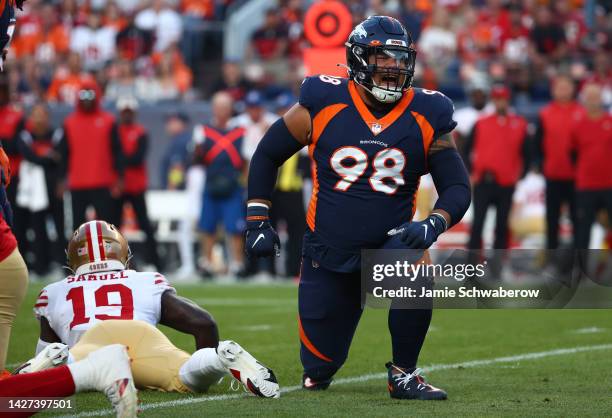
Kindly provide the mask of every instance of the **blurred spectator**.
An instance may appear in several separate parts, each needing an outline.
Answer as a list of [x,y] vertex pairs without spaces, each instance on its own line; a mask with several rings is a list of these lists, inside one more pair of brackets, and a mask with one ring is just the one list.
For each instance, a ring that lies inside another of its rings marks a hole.
[[245,158],[250,160],[263,136],[267,130],[279,117],[275,114],[270,112],[264,107],[262,95],[257,91],[253,90],[246,95],[245,100],[246,111],[230,120],[230,126],[235,127],[240,127],[245,128],[243,149]]
[[66,66],[61,65],[57,69],[47,92],[47,99],[52,102],[59,102],[73,105],[77,99],[77,93],[81,85],[86,82],[89,83],[94,81],[92,76],[82,70],[80,54],[73,52],[68,55]]
[[190,162],[190,147],[192,139],[192,132],[189,128],[189,118],[184,112],[172,112],[166,118],[165,130],[169,142],[162,158],[161,167],[161,182],[162,188],[171,190],[182,189],[185,187],[185,175],[187,167]]
[[224,91],[230,94],[235,101],[238,101],[243,99],[247,92],[251,87],[251,85],[244,77],[239,63],[234,61],[227,61],[223,63],[220,77],[213,84],[208,95],[211,96],[215,93],[220,91]]
[[546,249],[556,249],[559,245],[559,222],[562,206],[567,203],[572,225],[576,226],[574,191],[574,164],[571,158],[571,131],[572,125],[583,110],[574,100],[574,82],[567,76],[559,76],[553,81],[552,90],[553,101],[543,108],[540,112],[534,142],[535,147],[536,163],[546,179]]
[[105,99],[111,102],[116,102],[119,98],[128,96],[137,97],[136,78],[134,74],[132,61],[127,60],[119,60],[113,68],[114,70],[106,87],[105,95]]
[[229,123],[233,108],[233,101],[229,94],[221,92],[214,95],[212,99],[212,118],[209,124],[197,127],[194,131],[194,142],[196,143],[195,162],[205,166],[206,175],[199,226],[202,235],[202,254],[203,258],[202,273],[203,277],[211,277],[210,273],[213,246],[218,225],[223,222],[225,234],[229,239],[229,248],[231,256],[229,264],[229,274],[243,275],[243,240],[245,199],[243,186],[241,182],[246,169],[246,161],[243,151],[245,130],[241,127],[231,128]]
[[527,123],[525,119],[511,112],[509,107],[510,91],[505,85],[495,85],[491,91],[491,98],[495,107],[495,112],[490,115],[484,116],[476,122],[472,136],[466,145],[467,155],[471,155],[471,159],[466,162],[470,170],[474,185],[473,192],[473,221],[468,248],[473,249],[482,248],[482,233],[486,216],[489,206],[494,205],[496,209],[496,219],[495,238],[493,249],[503,249],[508,248],[508,222],[514,188],[521,175],[525,162]]
[[286,23],[287,27],[288,41],[287,51],[290,58],[302,59],[302,52],[305,42],[303,23],[303,4],[302,0],[288,0],[282,7],[280,12],[282,21]]
[[540,6],[537,10],[535,18],[535,24],[530,35],[532,43],[531,52],[531,58],[537,64],[544,64],[553,61],[558,61],[564,58],[567,52],[567,48],[565,34],[563,27],[554,20],[551,10],[548,6]]
[[251,41],[252,48],[247,48],[247,59],[258,58],[262,60],[274,60],[285,56],[287,49],[287,38],[288,36],[287,29],[281,20],[279,10],[275,8],[271,8],[266,11],[263,25],[252,34]]
[[572,0],[557,0],[552,3],[557,20],[561,22],[564,31],[564,35],[567,42],[568,47],[570,51],[575,51],[580,48],[587,33],[587,29],[584,17],[580,11],[580,9],[575,8]]
[[522,64],[526,63],[529,58],[529,29],[526,25],[523,17],[522,10],[518,7],[514,7],[510,9],[509,20],[509,27],[501,36],[501,52],[506,62]]
[[114,203],[121,193],[124,168],[124,162],[115,117],[101,108],[100,101],[100,91],[94,83],[85,81],[78,92],[78,100],[76,109],[64,119],[63,137],[58,147],[62,156],[63,174],[67,176],[68,188],[71,194],[73,230],[86,221],[86,211],[90,205],[96,209],[96,219],[105,220],[115,225],[120,225]]
[[114,29],[117,34],[128,26],[129,20],[122,14],[121,10],[115,1],[109,1],[106,5],[104,9],[104,13],[103,22],[105,27],[109,27]]
[[[490,87],[486,75],[479,73],[475,73],[467,85],[467,92],[469,100],[469,106],[461,108],[454,112],[453,119],[458,123],[453,133],[457,145],[459,150],[463,154],[464,145],[468,139],[476,122],[480,117],[493,111],[493,106],[488,104],[488,99]],[[467,160],[467,155],[463,157]]]
[[171,70],[168,65],[161,65],[154,67],[154,75],[142,75],[137,77],[135,81],[136,95],[139,101],[153,103],[166,100],[175,100],[179,98],[180,93]]
[[103,17],[101,11],[96,10],[92,10],[87,19],[87,25],[78,27],[73,30],[71,34],[70,45],[71,50],[80,54],[83,59],[83,65],[86,71],[99,71],[114,57],[116,52],[115,47],[116,29],[111,26],[102,26],[103,22]]
[[186,217],[180,220],[178,227],[179,233],[178,244],[181,266],[177,274],[179,278],[187,278],[192,276],[195,270],[194,253],[194,231],[194,225],[200,214],[200,208],[197,202],[201,201],[203,181],[203,170],[198,166],[189,167],[192,159],[193,146],[192,142],[193,130],[189,129],[189,118],[184,112],[172,112],[166,116],[166,135],[170,142],[167,147],[161,162],[161,183],[163,188],[170,190],[185,189],[190,202],[194,202]]
[[136,25],[134,16],[130,15],[127,19],[123,29],[119,31],[116,37],[117,54],[120,58],[131,61],[136,61],[139,57],[150,54],[153,48],[154,40],[154,32],[140,29]]
[[439,79],[443,79],[449,66],[454,58],[457,47],[457,43],[456,34],[450,29],[450,18],[447,11],[443,8],[438,8],[434,13],[431,24],[423,30],[419,39],[418,49],[420,56],[428,66],[434,69]]
[[[280,168],[275,190],[272,196],[272,205],[270,213],[270,219],[274,228],[278,231],[280,222],[284,223],[284,228],[288,237],[281,247],[281,251],[285,253],[284,259],[285,263],[284,272],[287,277],[298,277],[300,271],[303,235],[306,227],[305,221],[306,217],[303,196],[302,166],[301,161],[309,158],[302,153],[297,153],[285,162]],[[277,115],[281,116],[298,101],[291,95],[283,95],[276,101]],[[270,261],[274,262],[274,258]]]
[[177,47],[173,46],[168,49],[163,53],[159,55],[157,59],[161,74],[162,84],[166,81],[169,84],[174,84],[179,92],[184,95],[191,87],[193,80],[193,76],[191,71],[187,65],[183,62],[181,54]]
[[41,7],[38,19],[30,21],[25,27],[22,21],[18,27],[20,32],[14,40],[12,44],[12,48],[18,58],[27,55],[34,56],[39,64],[53,64],[62,59],[68,51],[69,47],[69,35],[64,26],[58,23],[57,14],[55,8],[50,4],[44,4]]
[[593,71],[586,81],[589,82],[593,82],[601,86],[602,90],[602,100],[604,106],[612,111],[612,61],[610,57],[610,51],[598,51],[593,58]]
[[591,227],[595,221],[597,212],[601,209],[605,209],[608,215],[608,219],[612,219],[612,165],[609,160],[612,153],[612,116],[603,109],[601,86],[594,83],[589,83],[583,88],[582,97],[585,113],[575,121],[571,131],[573,147],[576,154],[576,177],[575,175],[577,227],[575,231],[575,244],[578,249],[589,249]]
[[[34,234],[35,238],[18,241],[20,245],[20,251],[25,255],[29,247],[33,255],[31,268],[37,275],[42,276],[48,273],[51,261],[56,261],[60,267],[65,261],[64,250],[66,246],[66,242],[64,222],[63,197],[59,192],[60,172],[60,154],[55,150],[61,137],[61,130],[51,127],[49,111],[45,103],[37,103],[31,110],[25,129],[21,131],[18,141],[19,150],[24,157],[20,170],[22,174],[18,185],[17,200],[16,204],[23,210],[22,227],[25,233],[29,228]],[[47,229],[49,222],[53,225],[56,237],[54,245],[51,245]]]
[[164,51],[171,45],[179,41],[182,31],[182,24],[180,15],[171,7],[169,0],[153,0],[151,6],[141,11],[136,15],[135,22],[136,27],[142,30],[151,32],[155,34],[155,39],[154,50],[158,52]]
[[132,96],[124,96],[117,101],[116,107],[119,114],[118,132],[121,145],[121,150],[124,157],[124,185],[119,202],[119,218],[126,203],[130,204],[135,213],[139,229],[145,234],[146,252],[146,262],[153,264],[157,271],[162,271],[155,238],[155,233],[148,216],[145,195],[148,184],[148,178],[145,159],[147,152],[149,139],[147,129],[137,122],[138,101]]
[[85,2],[80,2],[77,0],[61,0],[60,15],[61,23],[67,28],[72,29],[80,25],[86,24],[87,20],[87,10]]
[[[19,68],[10,69],[10,71],[17,81],[17,89],[18,99],[26,106],[30,106],[44,96],[51,82],[43,66],[38,65],[34,57],[29,55],[21,58]],[[17,71],[17,75],[12,73]]]
[[546,183],[544,178],[541,174],[534,172],[529,172],[526,176],[517,183],[515,192],[513,196],[513,203],[510,221],[510,227],[513,239],[517,242],[520,248],[539,248],[542,246],[541,239],[546,229],[545,220],[545,214],[546,210],[545,201],[545,195]]
[[418,42],[420,37],[423,24],[425,17],[424,13],[420,10],[416,8],[416,0],[403,0],[401,3],[400,16],[399,18],[411,35],[414,41],[414,42]]

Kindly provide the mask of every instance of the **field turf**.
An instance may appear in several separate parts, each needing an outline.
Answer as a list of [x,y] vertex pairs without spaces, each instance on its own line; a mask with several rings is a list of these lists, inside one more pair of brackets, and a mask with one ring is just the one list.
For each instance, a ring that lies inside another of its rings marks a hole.
[[[448,391],[450,400],[442,402],[398,401],[389,399],[386,389],[384,363],[390,359],[390,344],[385,311],[368,309],[363,316],[347,362],[328,391],[311,393],[300,390],[299,342],[296,322],[297,288],[294,284],[272,285],[209,285],[178,285],[178,293],[192,299],[210,311],[219,323],[222,339],[234,339],[274,370],[284,391],[279,399],[257,399],[229,389],[230,383],[227,378],[207,395],[186,395],[145,391],[140,393],[142,416],[179,417],[236,417],[251,416],[284,417],[373,416],[384,417],[421,416],[565,416],[612,416],[612,310],[441,310],[435,311],[432,326],[419,362],[431,383]],[[31,309],[41,284],[32,284],[13,330],[8,361],[10,367],[29,358],[34,350],[38,335],[38,326]],[[82,416],[110,416],[109,404],[101,393],[79,394],[74,399],[75,410],[54,413]],[[190,352],[194,347],[192,338],[161,327],[176,345]]]

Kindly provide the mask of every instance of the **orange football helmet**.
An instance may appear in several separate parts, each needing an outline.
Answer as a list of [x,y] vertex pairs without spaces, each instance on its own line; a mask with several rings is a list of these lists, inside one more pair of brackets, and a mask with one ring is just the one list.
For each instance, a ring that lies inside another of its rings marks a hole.
[[86,273],[122,269],[127,268],[131,253],[130,249],[126,240],[115,226],[104,221],[96,221],[85,222],[75,231],[68,245],[67,252],[68,267],[77,275]]

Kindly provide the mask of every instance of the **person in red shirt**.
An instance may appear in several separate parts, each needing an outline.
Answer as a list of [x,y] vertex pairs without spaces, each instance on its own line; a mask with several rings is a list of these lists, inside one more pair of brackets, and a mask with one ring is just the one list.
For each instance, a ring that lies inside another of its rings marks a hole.
[[569,207],[572,224],[575,225],[574,174],[574,165],[571,159],[571,129],[573,121],[582,112],[582,108],[574,99],[574,81],[568,76],[562,75],[553,80],[552,87],[553,101],[540,111],[535,138],[536,162],[546,179],[546,201],[547,249],[556,249],[559,244],[559,221],[562,205],[566,203]]
[[527,124],[526,120],[520,116],[511,112],[509,108],[510,91],[506,86],[498,85],[491,89],[491,98],[495,107],[495,112],[478,120],[466,144],[466,155],[471,156],[466,163],[470,172],[474,186],[473,193],[473,220],[468,249],[478,249],[482,247],[482,233],[488,207],[493,204],[496,209],[495,249],[504,249],[508,247],[508,222],[515,185],[522,175],[525,164]]
[[63,130],[63,135],[58,145],[58,149],[62,157],[62,170],[67,176],[68,188],[71,194],[72,214],[73,225],[79,226],[86,221],[86,210],[91,204],[95,209],[97,218],[119,225],[120,221],[117,217],[114,200],[120,196],[122,185],[124,162],[117,126],[114,115],[102,109],[99,103],[101,94],[95,82],[87,82],[82,84],[78,92],[78,99],[75,111],[65,118]]
[[146,253],[149,259],[147,261],[155,266],[157,271],[162,271],[158,254],[154,231],[148,216],[145,198],[145,194],[148,183],[148,178],[145,159],[148,145],[148,134],[146,128],[136,121],[136,112],[139,104],[135,98],[126,96],[119,99],[116,106],[119,113],[119,122],[118,129],[122,150],[125,157],[124,188],[120,199],[119,206],[120,212],[127,201],[131,204],[137,219],[139,229],[145,233],[146,239]]
[[576,189],[577,225],[575,233],[575,244],[578,249],[589,249],[591,227],[596,218],[597,211],[602,208],[607,210],[608,218],[612,220],[612,165],[609,160],[612,153],[612,115],[604,111],[602,104],[602,89],[600,84],[590,83],[583,87],[582,95],[585,114],[576,119],[571,131],[571,139],[576,158],[575,184]]

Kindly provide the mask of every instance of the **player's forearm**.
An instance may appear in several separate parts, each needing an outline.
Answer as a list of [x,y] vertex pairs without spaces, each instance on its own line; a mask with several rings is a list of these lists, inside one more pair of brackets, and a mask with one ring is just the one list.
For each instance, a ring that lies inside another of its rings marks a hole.
[[430,171],[439,196],[432,213],[437,213],[444,217],[449,228],[460,221],[469,207],[471,200],[471,190],[468,173],[462,160],[457,151],[453,149],[447,149],[430,156],[429,162]]
[[260,142],[251,160],[250,165],[248,179],[248,198],[249,202],[256,202],[263,203],[269,206],[273,189],[275,185],[279,167],[304,146],[297,141],[289,131],[282,117],[274,123],[268,130]]

